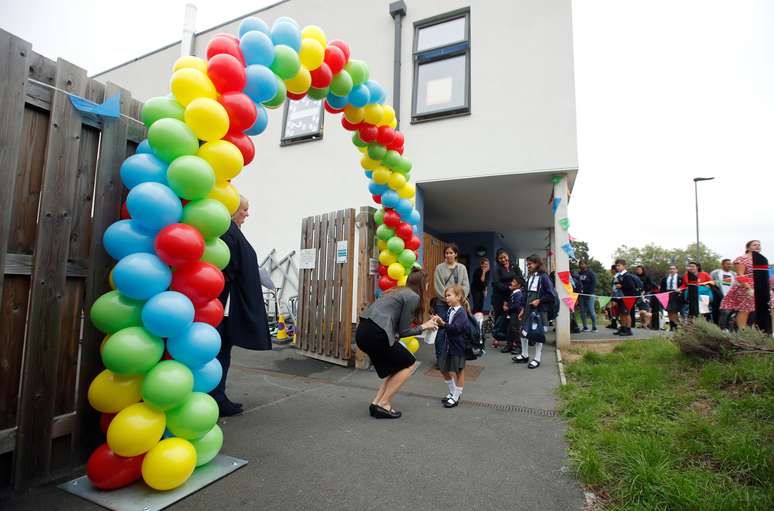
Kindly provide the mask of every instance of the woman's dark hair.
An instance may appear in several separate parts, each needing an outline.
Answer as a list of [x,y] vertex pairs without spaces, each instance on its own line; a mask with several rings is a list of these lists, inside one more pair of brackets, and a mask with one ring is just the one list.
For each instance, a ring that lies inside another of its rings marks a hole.
[[447,243],[444,247],[444,255],[446,251],[450,249],[454,252],[455,256],[458,256],[460,251],[459,252],[459,248],[457,244],[452,242],[453,243]]
[[750,247],[752,244],[757,242],[760,243],[760,241],[758,240],[751,240],[747,242],[745,246],[745,251],[749,253]]
[[417,324],[421,324],[424,313],[424,296],[426,277],[426,273],[422,270],[418,268],[413,268],[406,281],[406,287],[419,295],[419,304],[414,315],[414,319]]
[[702,271],[701,269],[701,265],[698,263],[694,261],[690,261],[686,264],[689,265],[687,266],[694,265],[697,267],[697,271]]
[[486,261],[486,262],[490,262],[489,261],[487,257],[481,257],[479,262],[479,266],[480,265]]
[[642,275],[644,275],[646,274],[646,270],[644,266],[642,265],[637,265],[635,268],[635,272],[638,270],[642,270]]
[[541,257],[535,254],[533,254],[528,257],[527,257],[526,261],[529,263],[530,262],[536,265],[535,272],[545,272],[544,263]]
[[510,257],[506,249],[502,248],[498,250],[497,249],[496,256],[495,260],[499,260],[500,256],[504,254],[509,256],[507,257],[511,258]]

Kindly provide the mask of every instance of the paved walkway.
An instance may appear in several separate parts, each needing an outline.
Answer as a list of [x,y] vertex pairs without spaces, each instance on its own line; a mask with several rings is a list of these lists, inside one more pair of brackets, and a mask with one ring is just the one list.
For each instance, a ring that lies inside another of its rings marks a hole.
[[[220,421],[227,438],[222,452],[249,460],[247,466],[178,503],[173,509],[343,510],[581,510],[584,495],[569,471],[564,442],[565,424],[557,417],[555,391],[559,383],[554,348],[547,344],[541,367],[533,371],[512,363],[509,356],[492,351],[473,363],[461,406],[445,410],[438,399],[447,393],[442,379],[432,369],[432,347],[423,345],[418,355],[419,369],[393,404],[405,417],[395,421],[371,419],[366,408],[379,382],[375,373],[334,366],[301,356],[294,348],[281,348],[269,353],[236,349],[228,386],[231,398],[244,403],[245,414]],[[90,504],[50,486],[11,503],[11,508],[25,510],[98,509]]]

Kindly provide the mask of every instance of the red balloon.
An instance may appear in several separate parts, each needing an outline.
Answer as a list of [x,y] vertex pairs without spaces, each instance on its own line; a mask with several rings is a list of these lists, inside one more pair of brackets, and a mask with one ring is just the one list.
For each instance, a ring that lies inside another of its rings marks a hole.
[[379,287],[384,291],[385,291],[397,285],[397,281],[396,281],[385,275],[385,276],[380,277],[379,282]]
[[106,434],[110,423],[114,417],[115,417],[116,413],[102,413],[100,416],[99,426],[101,431]]
[[396,235],[406,242],[410,240],[413,235],[413,230],[411,226],[407,223],[401,222],[396,229]]
[[235,133],[229,132],[223,139],[235,145],[240,151],[242,153],[245,167],[254,159],[255,152],[255,148],[251,138],[247,135],[243,133]]
[[359,133],[360,139],[364,142],[370,143],[375,141],[378,133],[377,127],[373,125],[365,123],[361,123],[363,124],[359,128]]
[[218,34],[208,43],[206,51],[207,59],[208,61],[216,55],[223,54],[228,54],[236,58],[244,68],[245,62],[239,45],[239,41],[240,40],[229,34]]
[[224,314],[224,309],[219,299],[212,300],[206,304],[196,308],[195,311],[194,322],[200,322],[207,323],[216,328],[222,321]]
[[405,247],[410,250],[418,250],[421,244],[420,240],[416,235],[412,235],[410,239],[405,243]]
[[344,67],[347,61],[347,57],[340,47],[334,45],[332,46],[329,45],[325,50],[324,61],[332,75],[341,71]]
[[228,113],[229,119],[229,132],[241,134],[244,131],[252,127],[256,120],[257,116],[257,108],[254,102],[246,95],[240,92],[229,92],[220,96],[218,100]]
[[96,487],[103,490],[112,490],[126,486],[140,479],[142,475],[141,471],[144,454],[132,457],[121,457],[112,452],[106,442],[95,450],[90,457],[87,464],[87,475],[91,483]]
[[154,246],[157,255],[163,262],[171,266],[179,266],[193,261],[197,261],[202,257],[205,247],[205,242],[200,232],[195,228],[186,224],[179,223],[169,225],[162,229],[156,236]]
[[354,124],[347,120],[346,116],[342,116],[341,121],[342,125],[346,130],[350,131],[354,131],[359,129],[362,125],[362,123]]
[[398,131],[394,131],[394,135],[393,140],[386,147],[391,150],[396,150],[404,145],[405,138],[403,134]]
[[404,147],[402,146],[399,147],[395,149],[393,149],[401,155],[403,155],[404,151]]
[[375,203],[380,204],[381,204],[382,198],[381,200],[381,195],[375,194],[377,195],[372,195],[372,197]]
[[287,98],[291,100],[297,100],[295,101],[302,99],[306,96],[306,92],[302,93],[294,93],[290,91],[287,91],[286,94]]
[[383,222],[386,225],[391,228],[396,228],[400,225],[401,221],[400,219],[400,215],[394,211],[386,211],[384,215]]
[[395,130],[388,126],[381,126],[378,128],[377,139],[377,143],[387,146],[391,143],[395,136]]
[[[344,56],[344,64],[349,61],[350,55],[350,50],[348,44],[343,41],[336,39],[328,42],[328,47],[336,47],[341,51]],[[335,74],[339,71],[335,71],[331,65],[331,71]],[[326,60],[327,58],[327,51],[326,53]]]
[[325,110],[330,113],[335,114],[341,113],[344,109],[337,109],[332,107],[327,101],[328,100],[324,100],[323,103]]
[[382,264],[381,263],[378,267],[378,274],[381,276],[386,276],[388,272],[388,267]]
[[126,204],[125,200],[122,204],[120,215],[120,219],[124,220],[127,219],[131,219],[131,215],[129,213]]
[[246,84],[246,71],[243,63],[238,60],[235,56],[225,53],[220,53],[212,57],[207,64],[207,74],[217,90],[222,94],[230,92],[241,92]]
[[329,86],[332,80],[333,74],[330,67],[324,61],[320,67],[310,72],[311,76],[311,87],[316,88],[324,88]]
[[191,300],[195,307],[203,306],[212,300],[217,298],[223,290],[225,282],[223,275],[217,267],[209,263],[199,261],[195,261],[179,266],[173,273],[171,289],[179,292],[185,295]]

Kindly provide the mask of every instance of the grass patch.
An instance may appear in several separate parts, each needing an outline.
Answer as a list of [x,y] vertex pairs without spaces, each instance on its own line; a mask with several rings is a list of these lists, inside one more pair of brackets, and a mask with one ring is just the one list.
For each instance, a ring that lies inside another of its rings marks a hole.
[[658,338],[645,341],[630,341],[620,344],[609,354],[585,353],[580,360],[565,367],[568,383],[560,391],[563,402],[563,414],[569,423],[568,438],[578,478],[606,500],[606,510],[725,510],[732,511],[774,509],[774,356],[742,356],[730,361],[697,361],[686,356],[669,340]]

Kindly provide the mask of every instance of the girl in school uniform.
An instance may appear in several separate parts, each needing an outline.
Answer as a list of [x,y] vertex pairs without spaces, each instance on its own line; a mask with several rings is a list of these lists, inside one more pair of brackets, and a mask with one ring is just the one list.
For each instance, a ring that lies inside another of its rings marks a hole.
[[435,315],[433,318],[440,329],[444,330],[446,334],[446,345],[438,361],[439,368],[449,389],[449,393],[442,401],[444,407],[451,408],[458,406],[463,391],[464,381],[466,334],[470,328],[468,316],[470,310],[464,288],[460,285],[452,285],[446,289],[445,294],[446,303],[449,307],[446,319]]
[[510,284],[511,293],[507,301],[502,305],[508,316],[507,343],[508,351],[514,354],[520,353],[517,347],[517,342],[521,337],[523,311],[526,299],[522,287],[523,287],[521,279],[514,277]]

